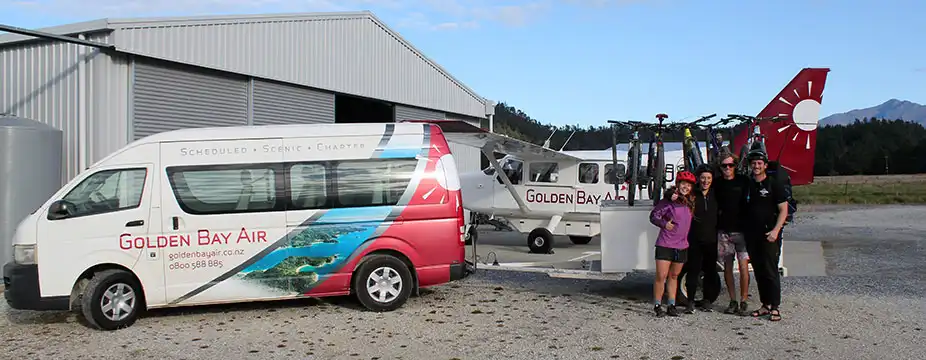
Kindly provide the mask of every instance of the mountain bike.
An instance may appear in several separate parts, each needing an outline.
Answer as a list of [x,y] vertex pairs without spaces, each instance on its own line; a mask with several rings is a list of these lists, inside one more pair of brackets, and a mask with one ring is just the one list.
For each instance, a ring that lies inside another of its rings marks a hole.
[[707,146],[707,154],[706,163],[713,165],[717,165],[721,159],[720,158],[724,152],[723,147],[723,143],[722,132],[716,128],[719,126],[725,126],[734,119],[730,118],[724,118],[713,123],[702,126],[705,130],[707,138],[705,142]]
[[[642,142],[639,136],[639,129],[647,127],[647,124],[639,121],[628,121],[620,122],[612,120],[607,121],[613,125],[618,124],[626,126],[631,129],[631,135],[627,157],[627,171],[625,174],[625,182],[628,183],[628,206],[634,206],[638,186],[646,182],[640,179],[641,175],[646,176],[641,174],[642,158]],[[617,145],[615,142],[615,149]]]
[[737,168],[737,172],[743,175],[747,175],[750,173],[749,162],[745,160],[749,152],[755,150],[759,149],[768,154],[765,144],[765,135],[762,134],[758,123],[762,121],[768,121],[774,123],[780,122],[786,118],[782,117],[757,117],[744,115],[728,114],[727,118],[730,120],[735,120],[746,124],[746,131],[749,136],[739,151],[740,160]]
[[713,114],[704,116],[694,121],[686,123],[673,123],[670,128],[674,130],[678,129],[684,131],[683,150],[683,158],[684,170],[693,172],[704,163],[704,159],[701,153],[700,146],[697,140],[693,135],[691,131],[692,128],[697,128],[701,123],[710,119],[716,116],[716,114]]
[[648,187],[649,198],[653,200],[654,205],[660,201],[665,187],[665,160],[663,138],[662,136],[663,122],[669,115],[661,113],[656,115],[657,123],[654,127],[654,133],[649,143],[647,155],[647,177],[649,178]]

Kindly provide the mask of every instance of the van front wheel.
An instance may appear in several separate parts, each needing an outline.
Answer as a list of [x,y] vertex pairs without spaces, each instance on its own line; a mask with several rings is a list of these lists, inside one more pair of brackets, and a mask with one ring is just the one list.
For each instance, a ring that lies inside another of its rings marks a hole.
[[390,255],[374,255],[363,261],[354,276],[352,283],[353,290],[361,304],[368,309],[377,312],[392,311],[402,306],[409,299],[413,286],[411,272],[404,262]]
[[103,330],[114,330],[127,327],[133,324],[136,320],[143,303],[141,287],[132,275],[126,271],[112,269],[102,271],[95,274],[85,288],[81,298],[81,311],[89,324]]

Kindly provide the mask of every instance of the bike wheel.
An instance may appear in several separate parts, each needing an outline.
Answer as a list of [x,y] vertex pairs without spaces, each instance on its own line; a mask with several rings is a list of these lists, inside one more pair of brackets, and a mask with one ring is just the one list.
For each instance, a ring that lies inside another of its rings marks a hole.
[[662,147],[660,146],[656,153],[656,159],[654,163],[653,179],[651,183],[652,192],[656,195],[650,197],[653,199],[654,205],[660,201],[665,187],[665,175],[664,152]]
[[639,158],[638,154],[640,150],[639,144],[634,144],[632,150],[628,152],[628,168],[627,170],[629,175],[628,194],[628,205],[633,207],[635,198],[639,175]]
[[741,147],[740,152],[739,163],[737,167],[737,171],[742,175],[748,174],[749,162],[747,158],[749,146],[748,142]]
[[693,144],[692,148],[693,158],[693,167],[691,171],[695,171],[698,167],[704,163],[703,160],[702,154],[700,150],[699,144],[696,140],[692,142]]
[[650,140],[647,155],[647,169],[646,173],[649,199],[653,199],[655,190],[652,185],[654,182],[656,176],[656,172],[654,168],[655,165],[654,142]]
[[684,168],[679,171],[685,171],[694,172],[694,154],[692,150],[692,143],[689,139],[684,142],[684,149],[683,153],[684,157]]

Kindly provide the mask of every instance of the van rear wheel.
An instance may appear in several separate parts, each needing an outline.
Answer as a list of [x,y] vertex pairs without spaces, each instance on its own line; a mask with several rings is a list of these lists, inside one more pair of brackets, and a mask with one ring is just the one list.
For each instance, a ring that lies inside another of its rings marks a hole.
[[84,289],[81,299],[80,307],[84,317],[91,326],[108,331],[128,327],[136,321],[143,305],[143,298],[141,286],[132,274],[123,270],[110,269],[102,271],[95,274]]
[[413,280],[408,266],[402,261],[393,256],[376,254],[368,257],[359,267],[352,280],[352,290],[356,295],[360,303],[369,310],[379,312],[391,311],[399,308],[407,301],[411,294]]

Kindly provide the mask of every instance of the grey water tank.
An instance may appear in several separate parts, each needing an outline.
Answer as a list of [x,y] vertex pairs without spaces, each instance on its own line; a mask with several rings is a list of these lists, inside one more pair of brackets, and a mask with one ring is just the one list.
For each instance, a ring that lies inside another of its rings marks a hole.
[[8,115],[0,116],[0,257],[2,264],[13,260],[12,238],[19,222],[40,206],[62,186],[62,157],[63,135],[62,131],[40,122]]

